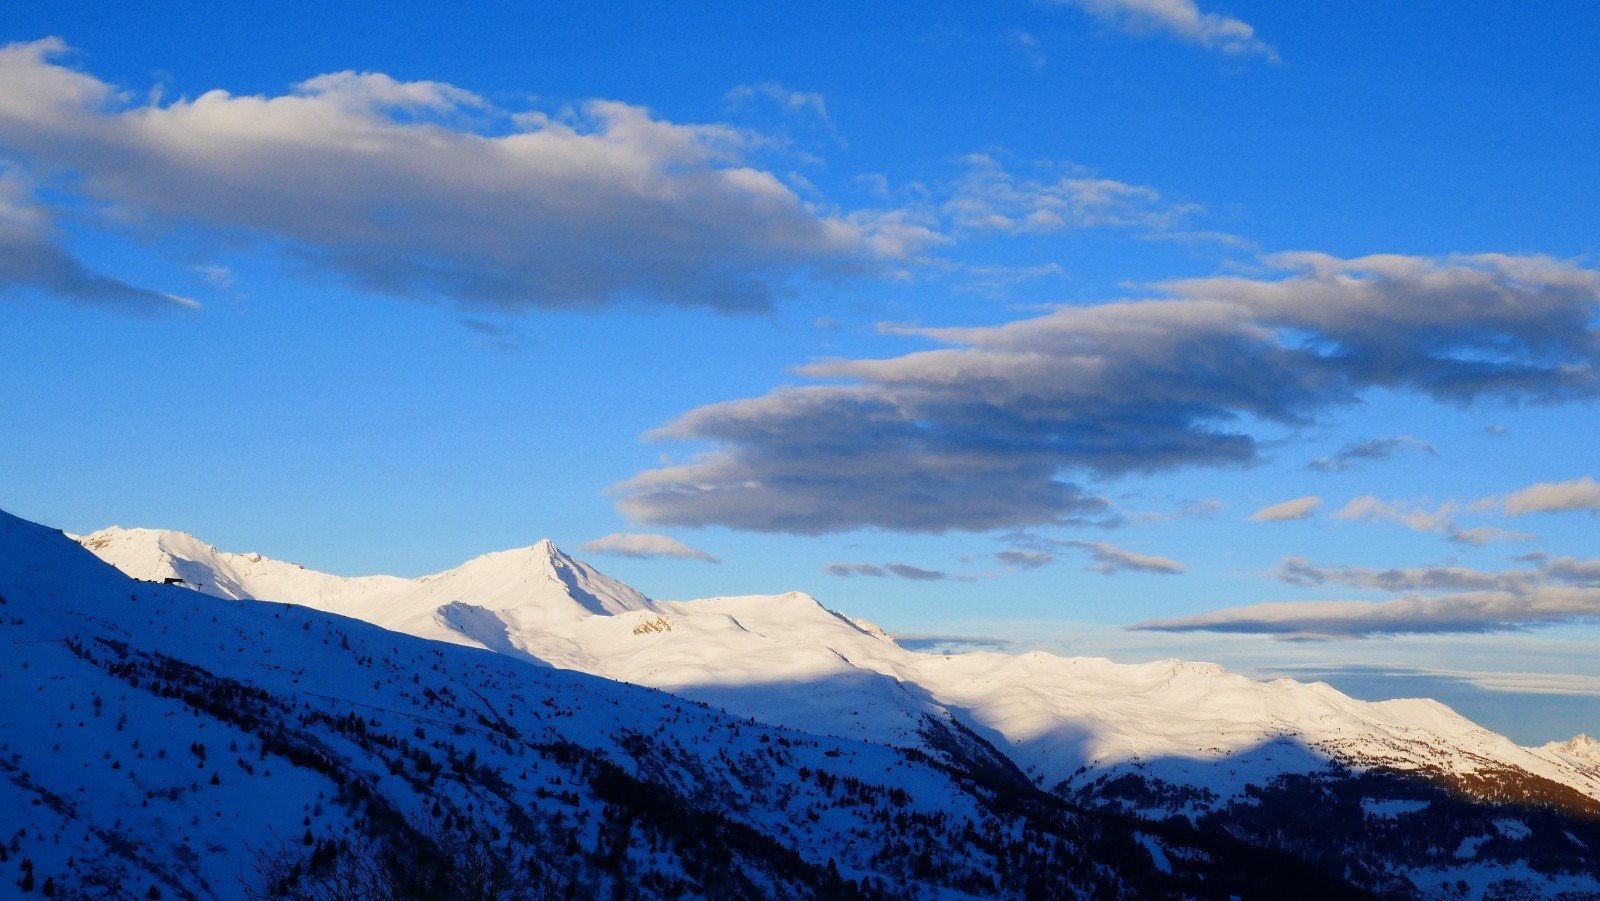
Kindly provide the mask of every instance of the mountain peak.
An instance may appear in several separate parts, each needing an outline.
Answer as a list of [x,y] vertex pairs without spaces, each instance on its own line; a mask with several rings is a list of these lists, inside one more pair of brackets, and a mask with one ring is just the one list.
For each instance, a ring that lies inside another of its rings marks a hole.
[[1583,732],[1572,738],[1562,742],[1551,742],[1542,746],[1542,750],[1554,752],[1591,761],[1600,762],[1600,741]]

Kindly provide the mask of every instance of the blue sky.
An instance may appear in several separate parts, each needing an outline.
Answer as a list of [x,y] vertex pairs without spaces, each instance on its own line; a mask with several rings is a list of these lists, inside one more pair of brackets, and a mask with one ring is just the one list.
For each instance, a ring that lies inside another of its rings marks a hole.
[[752,12],[747,5],[481,4],[469,15],[431,4],[19,4],[0,39],[0,339],[0,507],[77,532],[114,523],[172,528],[338,573],[420,574],[547,536],[658,598],[800,589],[903,634],[992,639],[1126,659],[1199,656],[1262,675],[1313,675],[1367,696],[1433,694],[1527,742],[1600,727],[1600,672],[1589,659],[1600,596],[1595,440],[1600,294],[1600,66],[1589,46],[1600,16],[1592,4],[1280,4],[1178,0],[1064,0],[1005,4],[820,4]]

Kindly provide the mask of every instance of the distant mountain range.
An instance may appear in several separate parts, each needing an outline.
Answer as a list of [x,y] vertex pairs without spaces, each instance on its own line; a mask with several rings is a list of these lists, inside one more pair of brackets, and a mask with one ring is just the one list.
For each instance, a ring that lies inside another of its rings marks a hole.
[[1431,701],[1358,702],[1322,684],[1255,681],[1209,665],[1167,661],[1132,666],[1042,654],[922,654],[799,593],[675,602],[653,600],[543,542],[419,579],[334,577],[256,555],[223,553],[184,533],[112,528],[76,539],[0,514],[0,622],[13,651],[0,666],[0,771],[9,790],[0,799],[0,884],[101,897],[1362,897],[1600,897],[1600,745],[1589,738],[1525,749]]

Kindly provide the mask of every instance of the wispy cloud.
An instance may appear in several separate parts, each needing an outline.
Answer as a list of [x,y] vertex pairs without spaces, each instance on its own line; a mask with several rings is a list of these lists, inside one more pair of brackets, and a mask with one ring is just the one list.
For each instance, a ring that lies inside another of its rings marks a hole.
[[1504,510],[1511,515],[1587,510],[1591,512],[1600,512],[1600,485],[1590,475],[1569,481],[1537,483],[1512,494],[1504,500]]
[[711,563],[721,563],[717,557],[668,536],[649,533],[614,533],[582,543],[579,548],[581,552],[636,558],[656,558],[661,557],[698,560]]
[[1333,514],[1333,518],[1374,523],[1396,523],[1417,532],[1440,534],[1450,541],[1461,545],[1482,546],[1496,542],[1511,542],[1533,540],[1537,535],[1488,526],[1461,529],[1456,520],[1456,514],[1486,508],[1489,502],[1477,501],[1465,505],[1456,501],[1446,501],[1432,506],[1422,503],[1384,500],[1371,495],[1354,498]]
[[805,113],[815,117],[830,129],[834,126],[822,93],[793,90],[775,82],[763,82],[758,84],[740,85],[727,92],[724,99],[731,105],[740,106],[759,101],[765,101],[773,104],[782,111],[790,113]]
[[[1294,424],[1356,400],[1368,389],[1410,392],[1450,404],[1490,398],[1552,402],[1594,396],[1600,388],[1600,336],[1589,325],[1600,311],[1600,273],[1550,258],[1483,255],[1434,259],[1385,255],[1346,260],[1309,252],[1268,258],[1290,274],[1281,278],[1222,276],[1165,283],[1166,297],[1070,307],[999,326],[974,328],[886,327],[886,331],[947,346],[885,359],[828,359],[799,368],[799,375],[829,381],[701,407],[651,435],[655,438],[709,443],[710,449],[689,462],[647,471],[617,486],[622,510],[639,521],[814,534],[869,527],[933,533],[1083,521],[1108,509],[1072,478],[1250,463],[1258,459],[1258,442],[1237,424],[1249,419]],[[1452,511],[1390,510],[1374,497],[1344,512],[1348,517],[1396,517],[1418,528],[1422,513],[1448,519]]]
[[34,293],[49,298],[139,313],[152,313],[200,306],[191,299],[136,286],[122,280],[90,269],[56,242],[57,235],[49,210],[38,200],[21,174],[0,164],[0,293]]
[[1409,595],[1389,601],[1336,600],[1279,602],[1231,608],[1194,616],[1140,623],[1134,629],[1161,631],[1210,631],[1268,634],[1282,637],[1356,638],[1382,634],[1504,631],[1535,625],[1600,617],[1600,561],[1564,557],[1546,561],[1530,569],[1486,571],[1450,566],[1431,566],[1380,570],[1353,566],[1317,566],[1300,557],[1290,557],[1274,572],[1278,580],[1306,586],[1335,585]]
[[966,284],[958,286],[957,290],[966,290],[979,292],[993,296],[1002,296],[1015,285],[1034,279],[1065,276],[1066,272],[1057,262],[1024,266],[984,265],[966,265],[959,268],[967,277]]
[[863,576],[881,578],[893,576],[914,581],[939,581],[947,578],[948,574],[941,571],[924,569],[903,563],[890,563],[881,565],[868,563],[831,563],[824,566],[824,571],[831,575],[846,577]]
[[1217,13],[1201,11],[1194,0],[1056,0],[1056,2],[1079,7],[1102,22],[1135,34],[1159,33],[1224,54],[1239,56],[1253,55],[1278,60],[1277,50],[1256,36],[1254,28],[1242,20]]
[[996,553],[995,558],[1004,565],[1013,569],[1033,569],[1040,568],[1054,562],[1055,556],[1049,552],[1041,551],[1029,551],[1009,550]]
[[1125,571],[1167,575],[1181,574],[1188,570],[1184,564],[1166,557],[1136,553],[1103,542],[1069,541],[1063,544],[1087,551],[1095,562],[1094,570],[1104,575],[1110,576]]
[[919,634],[897,634],[893,636],[897,644],[909,650],[933,654],[949,654],[987,651],[1013,653],[1018,649],[1017,643],[1009,639],[978,636]]
[[1354,468],[1358,463],[1387,459],[1401,452],[1412,451],[1437,456],[1437,451],[1434,446],[1413,436],[1403,435],[1391,437],[1381,437],[1346,445],[1332,455],[1314,460],[1308,464],[1308,468],[1324,472],[1343,472]]
[[235,286],[237,279],[228,267],[219,265],[196,265],[189,268],[201,276],[205,282],[215,288],[222,289],[228,289]]
[[1492,543],[1505,542],[1519,542],[1536,540],[1538,536],[1531,533],[1522,532],[1495,527],[1456,528],[1446,536],[1448,541],[1469,546],[1484,546]]
[[1353,499],[1331,516],[1336,519],[1355,520],[1374,523],[1383,522],[1396,523],[1414,531],[1429,533],[1450,533],[1456,531],[1454,514],[1462,508],[1458,502],[1448,501],[1430,509],[1426,506],[1407,502],[1387,501],[1370,494]]
[[1521,694],[1568,696],[1600,696],[1600,677],[1591,675],[1508,671],[1483,671],[1454,668],[1434,668],[1368,664],[1358,665],[1291,664],[1272,668],[1275,673],[1302,680],[1335,681],[1344,676],[1437,680],[1442,679],[1464,683],[1486,691]]
[[1505,631],[1533,625],[1600,617],[1600,589],[1568,586],[1544,586],[1523,592],[1481,591],[1442,596],[1416,596],[1387,601],[1305,601],[1274,603],[1232,608],[1190,617],[1144,622],[1130,628],[1163,631],[1212,631],[1266,634],[1290,638],[1357,638],[1383,634]]
[[1313,566],[1305,557],[1287,557],[1273,575],[1281,581],[1291,584],[1307,586],[1334,584],[1357,588],[1393,592],[1454,590],[1520,590],[1542,582],[1543,574],[1537,570],[1515,570],[1490,572],[1455,566],[1437,566],[1379,569],[1351,566]]
[[994,232],[1010,235],[1046,233],[1068,229],[1105,227],[1134,229],[1153,234],[1168,231],[1200,209],[1198,205],[1168,202],[1156,188],[1094,176],[1072,165],[1037,163],[1038,175],[1018,177],[992,155],[979,153],[965,156],[966,173],[957,183],[940,210],[957,232]]
[[1226,506],[1221,500],[1213,499],[1186,502],[1171,512],[1152,511],[1138,514],[1132,518],[1142,522],[1168,522],[1191,518],[1198,519],[1211,519]]
[[1323,498],[1316,496],[1304,496],[1265,507],[1258,510],[1249,517],[1250,521],[1265,522],[1278,522],[1305,519],[1310,517],[1323,503]]
[[1041,42],[1037,36],[1029,32],[1019,30],[1010,33],[1009,38],[1011,45],[1035,72],[1043,72],[1047,64],[1047,59],[1043,51]]
[[[791,280],[807,272],[872,271],[904,238],[886,241],[874,229],[895,224],[871,215],[852,218],[820,212],[801,200],[778,176],[749,163],[760,138],[725,124],[674,124],[628,103],[596,99],[559,114],[500,110],[467,90],[436,81],[401,82],[381,73],[338,72],[310,78],[283,95],[245,96],[214,89],[189,100],[129,102],[130,93],[52,60],[67,51],[61,40],[50,39],[0,48],[0,148],[89,201],[115,204],[133,221],[195,225],[266,237],[310,265],[374,292],[503,309],[587,307],[622,301],[699,306],[725,311],[764,310]],[[31,276],[53,280],[66,294],[152,296],[74,269],[58,257]],[[784,101],[826,115],[821,97],[790,92]]]

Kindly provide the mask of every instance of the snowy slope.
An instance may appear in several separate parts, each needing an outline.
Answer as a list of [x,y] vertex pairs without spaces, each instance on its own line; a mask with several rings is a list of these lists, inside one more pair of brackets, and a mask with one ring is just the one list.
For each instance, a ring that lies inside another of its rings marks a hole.
[[[1075,812],[1022,784],[991,783],[884,746],[770,728],[659,692],[394,632],[301,606],[220,600],[184,588],[133,581],[52,530],[0,515],[0,781],[0,896],[46,890],[65,897],[194,899],[268,893],[283,880],[404,876],[406,897],[1061,897],[1272,897],[1292,884],[1321,879],[1323,897],[1351,897],[1349,887],[1233,841],[1175,828],[1141,830]],[[647,604],[574,567],[571,578],[589,594],[575,602],[618,606],[615,619],[652,613]],[[538,578],[513,579],[481,557],[470,585],[544,585]],[[226,574],[235,588],[252,572],[286,575],[257,559]],[[291,578],[344,598],[340,588],[290,573]]]
[[1279,773],[1324,770],[1332,764],[1394,768],[1465,784],[1514,770],[1600,800],[1600,770],[1576,754],[1525,749],[1430,700],[1357,701],[1322,683],[1260,682],[1209,665],[1171,660],[1132,665],[1040,653],[939,655],[907,651],[871,625],[852,621],[800,593],[660,603],[608,578],[543,542],[527,549],[483,556],[458,568],[413,581],[378,578],[343,580],[256,558],[223,554],[182,533],[109,529],[81,539],[97,554],[130,574],[195,573],[195,587],[225,597],[250,597],[302,603],[422,636],[472,644],[708,701],[740,714],[813,732],[901,745],[920,744],[929,721],[958,721],[1000,748],[1039,783],[1070,794],[1130,772],[1205,789],[1196,804],[1224,803]]

